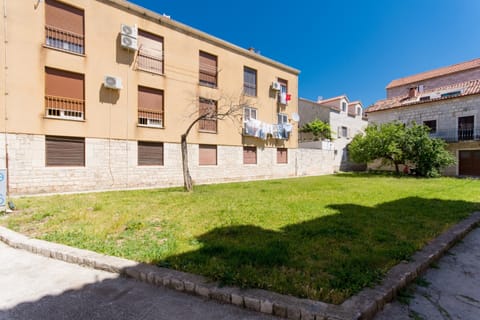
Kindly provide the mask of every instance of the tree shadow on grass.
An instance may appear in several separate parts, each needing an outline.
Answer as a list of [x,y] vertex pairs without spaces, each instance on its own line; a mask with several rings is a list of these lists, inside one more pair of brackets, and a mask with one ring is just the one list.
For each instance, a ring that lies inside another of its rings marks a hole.
[[351,204],[330,205],[337,213],[301,223],[287,226],[278,231],[265,229],[256,226],[246,225],[218,228],[204,234],[197,239],[201,244],[201,249],[169,257],[155,263],[159,265],[203,275],[224,284],[252,288],[260,288],[286,294],[334,303],[340,303],[366,286],[374,285],[393,266],[403,260],[407,260],[416,251],[451,225],[478,209],[478,204],[462,201],[453,201],[408,197],[391,202],[387,202],[372,208]]

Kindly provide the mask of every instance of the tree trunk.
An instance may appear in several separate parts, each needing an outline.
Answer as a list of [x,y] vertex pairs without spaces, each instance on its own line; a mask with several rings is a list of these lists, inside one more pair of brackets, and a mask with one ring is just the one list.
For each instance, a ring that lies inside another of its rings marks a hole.
[[399,163],[395,162],[394,162],[396,173],[397,174],[399,174],[400,173],[399,168]]
[[192,179],[189,172],[188,163],[188,159],[187,138],[187,134],[182,134],[181,137],[181,141],[182,163],[183,169],[184,185],[184,189],[189,192],[193,191],[193,184]]

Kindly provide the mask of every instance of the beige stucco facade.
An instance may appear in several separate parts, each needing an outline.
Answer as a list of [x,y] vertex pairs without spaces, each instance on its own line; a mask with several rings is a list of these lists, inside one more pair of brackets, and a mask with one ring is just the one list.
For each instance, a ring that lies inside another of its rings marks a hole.
[[[298,127],[291,115],[298,112],[298,70],[229,43],[122,0],[61,0],[65,4],[84,11],[84,55],[56,49],[46,45],[46,2],[6,0],[2,14],[0,54],[0,67],[2,71],[0,82],[0,129],[3,134],[0,161],[0,166],[9,168],[9,192],[13,194],[117,188],[164,186],[181,184],[181,164],[179,150],[180,136],[198,115],[200,98],[217,100],[219,110],[233,104],[243,104],[257,109],[257,119],[265,123],[276,124],[278,113],[286,114],[293,129],[288,139],[261,139],[243,135],[242,111],[233,119],[218,120],[216,133],[200,132],[196,125],[187,138],[192,150],[193,180],[205,182],[296,176],[295,160],[298,143]],[[47,116],[45,106],[45,67],[82,74],[84,78],[84,119],[69,119]],[[127,50],[120,45],[120,28],[122,24],[136,26],[141,30],[163,38],[163,74],[140,70],[136,67],[137,51]],[[63,167],[56,169],[45,165],[45,136],[64,136],[85,138],[85,166],[80,168]],[[163,128],[147,127],[138,124],[138,86],[162,90],[164,99]],[[154,141],[164,143],[165,165],[157,170],[153,167],[137,169],[136,152],[136,141]],[[218,65],[217,86],[213,88],[199,84],[199,51],[216,56]],[[218,145],[218,166],[198,167],[195,151],[199,144]],[[256,96],[243,96],[244,80],[244,66],[257,71]],[[279,97],[270,85],[279,79],[288,81],[288,93],[291,99],[287,105],[279,104]],[[258,146],[258,165],[246,166],[242,163],[242,146]],[[123,172],[140,172],[121,183],[110,183],[112,167],[123,169],[114,171],[122,178]],[[122,89],[114,90],[104,87],[104,76],[113,76],[121,79]],[[288,148],[288,166],[274,161],[277,148]],[[35,176],[35,183],[28,183],[28,175]],[[22,147],[21,141],[28,141],[29,147]],[[239,157],[227,161],[228,156]],[[265,165],[271,170],[265,174]],[[230,172],[235,172],[235,179],[231,176]]]

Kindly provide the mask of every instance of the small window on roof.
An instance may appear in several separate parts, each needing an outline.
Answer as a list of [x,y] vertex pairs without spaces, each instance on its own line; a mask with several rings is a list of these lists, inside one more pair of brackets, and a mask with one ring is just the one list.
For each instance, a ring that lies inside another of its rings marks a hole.
[[455,91],[454,91],[441,94],[441,98],[450,97],[452,97],[457,96],[461,94],[461,91],[459,90]]
[[422,96],[424,97],[420,97],[419,101],[426,101],[430,100],[430,96]]

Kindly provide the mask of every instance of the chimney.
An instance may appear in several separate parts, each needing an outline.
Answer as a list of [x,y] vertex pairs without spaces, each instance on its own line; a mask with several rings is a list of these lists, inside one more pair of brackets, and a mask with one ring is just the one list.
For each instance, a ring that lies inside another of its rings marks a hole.
[[411,98],[416,97],[417,93],[417,91],[418,87],[412,87],[408,89],[410,90],[409,91],[408,98]]

